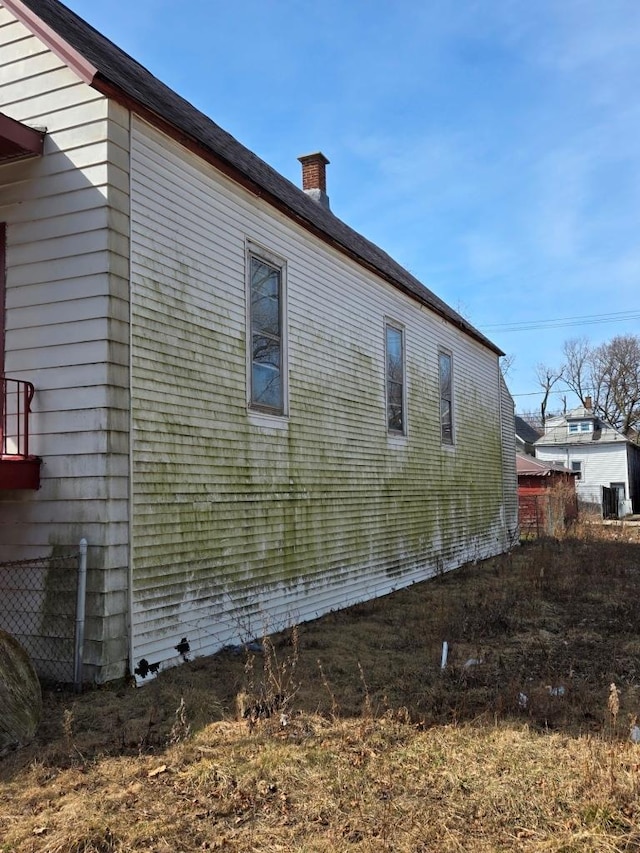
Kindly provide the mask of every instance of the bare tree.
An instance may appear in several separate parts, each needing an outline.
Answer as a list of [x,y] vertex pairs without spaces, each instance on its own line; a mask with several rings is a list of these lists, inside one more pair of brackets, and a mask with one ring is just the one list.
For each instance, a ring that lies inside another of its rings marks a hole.
[[592,392],[592,381],[591,360],[592,348],[588,339],[583,337],[567,340],[562,348],[565,360],[562,369],[562,377],[565,383],[577,396],[583,405]]
[[506,354],[500,358],[500,367],[504,378],[506,379],[510,372],[513,367],[515,360],[515,354],[511,353],[512,354]]
[[633,335],[619,335],[598,346],[591,346],[587,339],[575,339],[566,342],[564,346],[565,363],[563,367],[563,378],[565,383],[579,398],[584,406],[591,399],[592,407],[606,422],[626,435],[637,433],[640,428],[640,337]]
[[563,376],[563,372],[562,368],[556,369],[547,366],[543,364],[538,364],[536,368],[536,373],[537,379],[543,391],[543,397],[540,409],[540,418],[543,428],[546,421],[549,396],[553,387]]

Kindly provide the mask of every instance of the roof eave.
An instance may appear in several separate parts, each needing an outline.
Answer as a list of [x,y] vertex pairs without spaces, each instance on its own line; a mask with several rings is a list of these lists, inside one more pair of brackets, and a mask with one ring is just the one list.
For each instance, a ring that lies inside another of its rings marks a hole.
[[4,163],[41,156],[44,146],[45,131],[32,128],[0,112],[0,163]]

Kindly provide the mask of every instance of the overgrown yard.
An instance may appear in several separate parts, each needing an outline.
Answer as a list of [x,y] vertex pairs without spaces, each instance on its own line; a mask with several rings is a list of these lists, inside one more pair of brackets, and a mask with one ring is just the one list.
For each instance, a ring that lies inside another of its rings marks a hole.
[[[640,722],[640,538],[637,527],[589,528],[566,540],[529,543],[507,556],[462,570],[298,627],[292,631],[166,672],[142,689],[121,685],[93,690],[81,696],[55,691],[46,693],[44,719],[35,744],[0,760],[0,851],[66,853],[225,851],[399,851],[640,851],[640,745],[633,742],[637,714]],[[441,670],[442,642],[450,644],[447,666]]]

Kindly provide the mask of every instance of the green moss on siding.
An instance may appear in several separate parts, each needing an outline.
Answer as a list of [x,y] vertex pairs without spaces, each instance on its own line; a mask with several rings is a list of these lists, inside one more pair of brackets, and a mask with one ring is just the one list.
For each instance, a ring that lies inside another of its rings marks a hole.
[[[244,337],[231,335],[222,323],[198,324],[186,340],[180,322],[169,328],[145,307],[145,316],[136,316],[134,344],[134,536],[135,594],[139,601],[154,602],[170,619],[183,599],[227,594],[236,599],[262,584],[296,584],[324,574],[327,578],[346,565],[364,573],[379,565],[394,580],[419,565],[431,566],[454,558],[474,537],[482,540],[499,521],[502,496],[498,405],[456,405],[456,447],[452,450],[440,446],[437,381],[429,371],[409,367],[409,434],[405,441],[390,441],[385,430],[382,379],[372,358],[357,347],[342,349],[339,369],[323,366],[311,374],[309,360],[297,365],[291,376],[291,414],[286,431],[252,425],[245,411]],[[457,401],[472,397],[474,384],[461,378],[456,387]],[[163,330],[161,339],[150,348],[145,319]],[[211,365],[221,364],[220,374],[211,373]]]

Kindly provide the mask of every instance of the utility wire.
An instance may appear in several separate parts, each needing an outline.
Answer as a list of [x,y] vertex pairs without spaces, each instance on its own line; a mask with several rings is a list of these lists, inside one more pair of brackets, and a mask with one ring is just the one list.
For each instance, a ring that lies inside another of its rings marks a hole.
[[[545,393],[544,389],[541,388],[539,391],[532,392],[512,393],[511,394],[512,397],[535,396],[539,396]],[[567,395],[575,393],[569,390],[551,390],[547,393],[552,394],[558,394]]]
[[483,326],[483,330],[488,332],[499,331],[503,333],[537,330],[606,323],[640,319],[640,308],[629,311],[617,312],[606,314],[588,315],[533,321],[524,321]]

